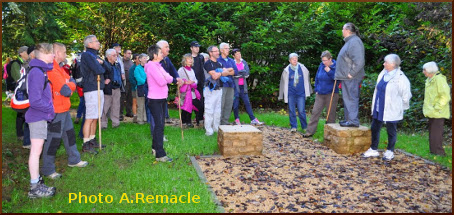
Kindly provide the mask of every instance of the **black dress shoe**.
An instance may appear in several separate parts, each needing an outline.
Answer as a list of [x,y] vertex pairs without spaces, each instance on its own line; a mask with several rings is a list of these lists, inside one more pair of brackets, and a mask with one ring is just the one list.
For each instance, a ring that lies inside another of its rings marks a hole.
[[359,124],[357,125],[347,121],[348,122],[340,123],[341,128],[342,127],[359,127]]
[[304,137],[306,138],[311,137],[314,135],[312,134],[304,133],[303,136]]

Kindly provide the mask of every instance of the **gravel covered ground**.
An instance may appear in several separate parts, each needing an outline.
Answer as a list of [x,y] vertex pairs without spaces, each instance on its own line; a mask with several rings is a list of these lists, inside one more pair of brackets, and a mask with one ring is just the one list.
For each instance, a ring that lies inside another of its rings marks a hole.
[[226,158],[196,158],[210,185],[227,212],[342,212],[346,213],[377,212],[439,212],[452,213],[452,171],[441,166],[427,163],[423,160],[397,152],[394,159],[390,162],[385,162],[378,158],[363,159],[359,155],[347,156],[337,154],[328,148],[303,138],[300,133],[291,133],[289,129],[264,126],[258,128],[264,132],[264,150],[262,156]]

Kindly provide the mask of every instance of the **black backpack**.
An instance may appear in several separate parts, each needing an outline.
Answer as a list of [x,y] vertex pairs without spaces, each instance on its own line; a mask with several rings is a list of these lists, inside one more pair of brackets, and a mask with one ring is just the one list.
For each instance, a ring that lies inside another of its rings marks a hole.
[[80,87],[82,87],[83,79],[83,74],[82,74],[80,66],[81,62],[81,54],[78,54],[74,60],[70,68],[71,72],[73,77],[76,82],[76,84]]
[[22,66],[22,62],[18,59],[16,59],[7,64],[6,68],[7,72],[7,76],[6,80],[7,90],[10,91],[14,91],[16,87],[16,82],[13,78],[11,72],[12,67],[13,63],[17,62],[21,68]]

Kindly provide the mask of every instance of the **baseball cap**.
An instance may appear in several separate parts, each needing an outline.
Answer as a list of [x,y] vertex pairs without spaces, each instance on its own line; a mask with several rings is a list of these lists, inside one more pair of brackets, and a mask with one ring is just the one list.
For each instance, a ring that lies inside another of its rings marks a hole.
[[201,45],[196,41],[192,41],[190,45],[192,47],[200,47]]

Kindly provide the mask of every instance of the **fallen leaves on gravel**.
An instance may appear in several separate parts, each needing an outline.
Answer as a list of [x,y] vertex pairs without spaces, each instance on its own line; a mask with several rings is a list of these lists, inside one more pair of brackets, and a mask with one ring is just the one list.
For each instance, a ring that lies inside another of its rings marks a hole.
[[384,162],[379,158],[364,159],[359,156],[340,155],[326,147],[303,138],[300,133],[292,133],[287,129],[265,126],[261,127],[264,137],[264,150],[262,156],[254,156],[225,158],[221,157],[205,158],[197,158],[198,162],[215,193],[227,212],[322,212],[326,213],[335,212],[349,213],[354,212],[439,212],[452,213],[452,174],[450,170],[439,166],[426,163],[422,160],[396,152],[395,157],[391,162]]

